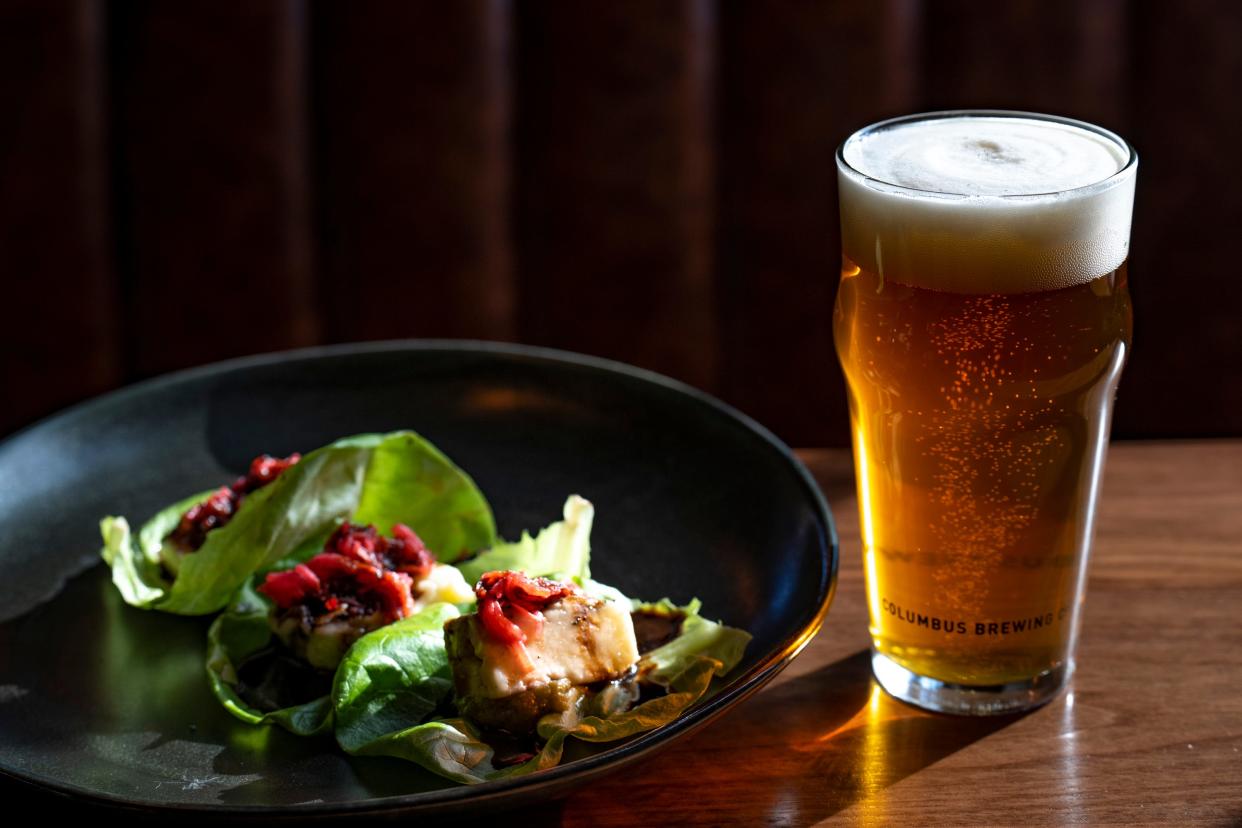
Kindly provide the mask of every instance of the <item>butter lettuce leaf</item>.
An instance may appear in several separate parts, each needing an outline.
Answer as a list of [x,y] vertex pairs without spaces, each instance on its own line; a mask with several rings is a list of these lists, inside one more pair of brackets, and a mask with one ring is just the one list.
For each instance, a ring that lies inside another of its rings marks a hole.
[[100,554],[111,568],[113,581],[126,603],[137,606],[148,606],[164,596],[167,584],[160,566],[160,550],[162,541],[178,524],[182,515],[191,507],[205,499],[212,492],[206,491],[192,496],[164,508],[141,527],[138,538],[133,538],[128,521],[123,517],[106,517],[101,521],[100,528],[104,543]]
[[516,570],[536,577],[555,577],[561,580],[574,580],[581,583],[590,577],[590,535],[594,517],[594,507],[589,501],[577,495],[571,495],[563,506],[563,520],[550,524],[533,537],[525,531],[517,542],[498,543],[472,559],[456,564],[469,584],[475,584],[484,573],[491,571]]
[[[573,710],[544,716],[537,724],[538,752],[516,765],[501,761],[477,725],[455,713],[452,674],[444,641],[443,625],[460,614],[459,608],[443,602],[358,639],[345,655],[333,676],[330,693],[303,704],[276,710],[257,710],[243,699],[236,667],[274,644],[267,622],[269,603],[248,583],[211,628],[208,670],[216,696],[235,715],[248,722],[274,724],[304,735],[333,732],[340,747],[351,755],[395,757],[411,761],[436,774],[463,783],[472,784],[532,773],[561,763],[567,739],[599,743],[619,741],[673,722],[711,691],[712,681],[738,666],[750,635],[701,616],[698,599],[680,607],[667,599],[655,602],[633,601],[614,588],[590,580],[589,559],[593,506],[582,497],[572,496],[565,502],[562,519],[533,536],[526,533],[515,543],[494,543],[476,557],[456,564],[468,580],[475,581],[486,571],[511,569],[575,582],[590,593],[642,612],[664,614],[680,621],[677,637],[643,655],[637,669],[644,682],[662,687],[663,694],[631,707],[632,693],[613,687],[586,697]],[[361,499],[356,513],[379,524],[398,502],[386,489],[401,489],[405,471],[397,464],[375,478],[389,481],[385,489]]]
[[378,735],[425,720],[452,690],[443,640],[443,624],[459,613],[452,604],[434,603],[416,614],[364,635],[349,648],[332,678],[330,692],[306,702],[272,710],[261,710],[245,699],[261,691],[243,689],[239,669],[248,659],[277,646],[267,620],[271,603],[247,583],[209,629],[207,670],[214,695],[231,714],[250,724],[275,724],[303,737],[334,731],[343,745],[368,741]]
[[523,775],[556,766],[560,762],[566,740],[571,737],[590,742],[616,741],[659,727],[676,719],[706,692],[718,664],[703,656],[672,678],[668,694],[622,712],[606,711],[597,713],[580,710],[546,716],[538,723],[538,732],[544,744],[537,754],[521,764],[499,768],[495,763],[495,752],[474,724],[462,718],[435,720],[378,736],[366,742],[341,743],[348,753],[367,756],[387,756],[409,760],[439,775],[461,783],[474,784]]
[[239,668],[248,659],[271,646],[273,636],[267,621],[271,603],[254,589],[250,582],[239,590],[227,609],[216,618],[208,632],[207,670],[213,693],[225,708],[236,717],[250,724],[276,724],[298,735],[308,736],[329,732],[332,726],[332,706],[328,694],[304,703],[266,711],[255,708],[243,698]]
[[452,692],[452,679],[444,643],[443,625],[460,614],[452,604],[436,603],[411,616],[368,634],[355,643],[346,654],[335,674],[331,696],[336,718],[336,737],[342,748],[351,752],[390,733],[401,731],[425,721]]
[[113,580],[124,599],[131,605],[187,615],[208,614],[222,609],[251,574],[302,559],[318,551],[323,540],[342,519],[374,524],[385,533],[398,521],[411,526],[439,559],[452,560],[467,552],[496,544],[494,521],[489,505],[472,480],[432,445],[411,431],[364,435],[342,439],[308,454],[267,486],[247,496],[231,522],[209,533],[202,548],[182,558],[176,580],[169,581],[159,563],[160,545],[186,510],[206,495],[197,495],[165,508],[143,526],[135,539],[124,518],[108,517],[100,524],[105,543],[101,554],[112,568]]
[[[559,765],[567,738],[598,743],[618,741],[671,723],[708,692],[714,676],[723,676],[736,666],[750,637],[744,632],[700,617],[698,600],[680,608],[666,600],[652,604],[635,603],[636,609],[675,613],[685,616],[679,637],[641,657],[638,672],[646,681],[664,686],[666,694],[628,709],[628,695],[600,692],[568,712],[543,716],[536,728],[543,745],[532,758],[514,766],[497,766],[495,752],[472,722],[458,717],[419,722],[436,707],[429,702],[448,679],[449,669],[442,645],[433,658],[426,655],[423,671],[405,671],[397,682],[395,667],[384,666],[385,705],[374,709],[384,726],[341,728],[342,706],[337,704],[338,741],[349,754],[403,758],[444,777],[470,785],[525,774]],[[397,630],[397,625],[387,628],[395,636],[426,633]]]
[[704,656],[717,664],[714,674],[722,676],[728,673],[739,663],[752,636],[743,630],[704,618],[700,615],[701,603],[696,597],[687,605],[679,607],[666,598],[654,603],[635,602],[633,610],[660,613],[678,613],[685,616],[678,636],[667,643],[644,654],[640,663],[647,665],[649,681],[669,685],[675,677],[683,673]]

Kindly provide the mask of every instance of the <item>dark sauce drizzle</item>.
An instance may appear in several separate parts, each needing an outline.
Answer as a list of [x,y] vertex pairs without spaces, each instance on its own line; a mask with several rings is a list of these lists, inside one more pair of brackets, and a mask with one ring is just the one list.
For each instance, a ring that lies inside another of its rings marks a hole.
[[631,613],[639,654],[644,654],[664,645],[676,638],[681,634],[685,619],[685,613],[678,610],[661,611],[657,610],[639,610]]

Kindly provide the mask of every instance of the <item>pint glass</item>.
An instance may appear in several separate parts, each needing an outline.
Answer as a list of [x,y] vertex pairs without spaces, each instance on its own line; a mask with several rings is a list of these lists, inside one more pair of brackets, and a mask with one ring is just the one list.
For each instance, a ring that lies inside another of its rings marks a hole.
[[1137,158],[1127,143],[1107,130],[1068,119],[1026,113],[985,111],[928,113],[878,123],[853,134],[838,150],[843,263],[834,319],[835,344],[848,384],[875,677],[891,695],[932,710],[970,714],[1000,713],[1034,707],[1052,698],[1072,674],[1097,499],[1115,390],[1131,340],[1131,316],[1126,267]]

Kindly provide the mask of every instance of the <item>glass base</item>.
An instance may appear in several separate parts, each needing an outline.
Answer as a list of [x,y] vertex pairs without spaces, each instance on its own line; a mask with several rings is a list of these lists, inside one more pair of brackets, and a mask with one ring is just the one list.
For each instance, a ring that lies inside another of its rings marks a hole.
[[915,674],[885,655],[872,651],[872,669],[875,677],[884,690],[897,699],[931,711],[962,715],[1000,715],[1033,709],[1050,701],[1065,687],[1073,671],[1072,659],[1029,680],[998,685],[977,686],[949,683]]

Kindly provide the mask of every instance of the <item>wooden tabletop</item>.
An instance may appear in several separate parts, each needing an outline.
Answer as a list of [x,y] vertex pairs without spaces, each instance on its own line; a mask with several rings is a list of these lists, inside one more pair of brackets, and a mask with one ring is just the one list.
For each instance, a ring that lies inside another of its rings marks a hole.
[[830,502],[842,542],[838,591],[824,628],[775,682],[706,728],[659,753],[636,771],[624,771],[564,802],[558,821],[566,826],[874,824],[878,825],[1205,824],[1242,824],[1242,441],[1115,443],[1108,460],[1075,677],[1068,692],[1042,709],[1020,716],[970,719],[925,713],[886,696],[869,676],[867,621],[854,483],[848,451],[799,451]]
[[[714,722],[645,761],[559,801],[474,820],[419,821],[422,825],[624,826],[873,824],[878,825],[1242,824],[1242,441],[1118,443],[1110,451],[1075,676],[1069,691],[1034,713],[996,718],[962,718],[925,713],[887,697],[871,680],[856,499],[849,452],[817,450],[800,451],[831,504],[841,539],[841,569],[836,598],[822,630],[776,681]],[[8,782],[0,787],[10,804],[25,801],[45,814],[79,818],[97,811]]]

